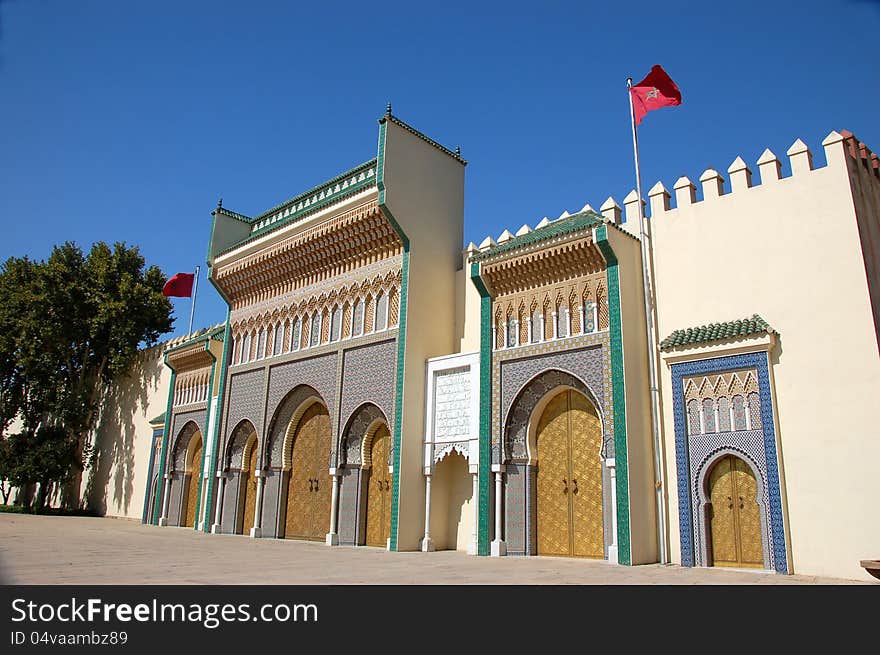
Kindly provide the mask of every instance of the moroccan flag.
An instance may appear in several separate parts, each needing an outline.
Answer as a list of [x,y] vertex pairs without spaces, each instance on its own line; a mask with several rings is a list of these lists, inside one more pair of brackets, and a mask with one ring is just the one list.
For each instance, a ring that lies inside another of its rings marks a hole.
[[639,125],[643,117],[650,111],[668,106],[676,106],[681,104],[681,93],[676,84],[659,65],[654,65],[648,75],[640,82],[630,88],[636,126]]
[[163,295],[167,297],[173,296],[176,297],[191,297],[195,275],[194,273],[177,273],[166,282],[163,288]]

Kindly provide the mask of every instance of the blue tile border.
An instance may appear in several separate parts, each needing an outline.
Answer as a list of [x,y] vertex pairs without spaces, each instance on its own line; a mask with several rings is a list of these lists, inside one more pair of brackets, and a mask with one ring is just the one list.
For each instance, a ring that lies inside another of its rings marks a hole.
[[752,367],[757,368],[760,399],[770,503],[770,519],[775,570],[782,573],[788,572],[784,525],[780,488],[772,398],[770,386],[767,352],[704,359],[671,365],[674,418],[676,464],[679,505],[679,519],[682,566],[695,566],[694,529],[692,515],[691,483],[685,410],[683,378],[691,375],[716,373],[743,368]]

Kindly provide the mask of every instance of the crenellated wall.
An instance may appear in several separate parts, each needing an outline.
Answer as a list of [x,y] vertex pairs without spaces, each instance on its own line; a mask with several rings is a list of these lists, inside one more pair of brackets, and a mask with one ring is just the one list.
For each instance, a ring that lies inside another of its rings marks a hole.
[[[759,314],[779,335],[770,352],[770,377],[776,412],[776,438],[783,498],[783,512],[791,572],[865,579],[859,564],[880,542],[880,524],[870,520],[870,499],[880,497],[876,466],[880,451],[870,405],[865,399],[880,395],[877,307],[880,186],[876,157],[858,147],[853,138],[833,131],[822,143],[827,164],[815,167],[810,149],[799,138],[787,152],[792,174],[783,178],[779,158],[767,149],[757,162],[760,184],[753,180],[751,168],[739,157],[728,167],[729,184],[719,172],[709,168],[700,177],[702,200],[696,200],[696,185],[684,176],[674,183],[675,204],[661,182],[648,191],[653,233],[658,334],[660,340],[675,330]],[[673,561],[679,561],[671,368],[661,364],[666,473]],[[622,228],[637,233],[637,197],[633,193],[624,201],[627,219]],[[710,346],[702,357],[719,356]]]

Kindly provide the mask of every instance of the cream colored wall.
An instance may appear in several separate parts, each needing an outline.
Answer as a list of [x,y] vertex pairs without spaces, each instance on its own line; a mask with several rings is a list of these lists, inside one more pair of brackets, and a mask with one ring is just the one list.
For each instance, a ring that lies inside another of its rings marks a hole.
[[617,256],[620,285],[622,334],[624,361],[630,524],[631,564],[653,563],[659,560],[657,536],[653,438],[650,419],[649,376],[640,244],[628,234],[609,225],[607,230],[609,243]]
[[[809,154],[797,144],[791,149],[793,176],[777,180],[777,162],[766,153],[762,158],[761,184],[747,189],[746,172],[733,165],[734,191],[713,198],[718,179],[704,174],[707,199],[691,205],[686,185],[680,189],[677,209],[663,210],[663,189],[656,187],[651,190],[660,339],[674,330],[759,314],[781,335],[771,358],[778,426],[777,443],[788,501],[784,508],[794,573],[869,579],[859,565],[859,559],[880,557],[880,522],[873,520],[880,487],[877,465],[880,455],[872,398],[880,397],[880,360],[843,142],[834,132],[825,142],[827,166],[810,171]],[[668,367],[661,364],[666,468],[670,511],[670,541],[674,561],[680,561],[671,382]]]
[[398,531],[398,550],[416,550],[423,535],[425,482],[422,473],[423,440],[425,419],[425,361],[431,357],[452,353],[457,345],[455,325],[456,271],[460,265],[463,231],[464,167],[461,163],[389,120],[386,129],[384,176],[386,204],[410,241],[409,277],[405,361],[405,378],[402,419],[401,467],[399,472],[400,492]]
[[479,351],[481,334],[480,333],[481,326],[480,321],[481,298],[477,289],[470,278],[470,266],[467,262],[469,251],[463,253],[464,264],[458,275],[458,294],[456,306],[462,317],[456,322],[460,329],[459,348],[457,352],[468,352]]
[[148,475],[153,429],[149,421],[166,411],[171,374],[170,369],[164,365],[160,346],[143,351],[140,360],[128,378],[113,386],[104,402],[92,439],[98,454],[94,467],[84,472],[81,493],[87,507],[103,515],[141,520]]

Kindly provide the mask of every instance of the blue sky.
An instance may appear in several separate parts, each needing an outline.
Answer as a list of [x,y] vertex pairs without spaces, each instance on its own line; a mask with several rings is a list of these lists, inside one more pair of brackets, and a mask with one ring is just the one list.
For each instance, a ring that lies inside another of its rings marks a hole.
[[[659,179],[669,187],[682,174],[696,180],[708,166],[724,172],[738,154],[752,166],[768,146],[787,163],[784,152],[798,136],[812,148],[816,165],[825,165],[820,142],[833,129],[850,129],[873,150],[880,150],[880,67],[875,42],[880,30],[880,3],[870,0],[698,3],[477,2],[155,2],[0,0],[0,256],[46,257],[53,245],[71,239],[87,249],[96,240],[134,244],[168,275],[203,265],[195,325],[208,325],[225,319],[225,306],[204,278],[211,211],[222,194],[225,206],[251,216],[376,155],[377,120],[391,99],[395,114],[450,148],[460,145],[467,160],[464,244],[590,204],[597,208],[611,194],[620,201],[634,185],[626,76],[639,80],[659,62],[683,91],[683,105],[650,113],[639,128],[645,191]],[[176,299],[176,335],[185,332],[189,317],[189,299]]]

